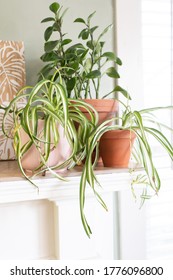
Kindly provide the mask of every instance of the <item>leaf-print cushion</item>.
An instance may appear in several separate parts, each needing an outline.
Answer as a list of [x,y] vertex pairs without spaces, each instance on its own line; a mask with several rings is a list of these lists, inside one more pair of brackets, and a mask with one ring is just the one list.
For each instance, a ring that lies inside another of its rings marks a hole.
[[[24,47],[23,42],[9,41],[0,41],[0,104],[7,106],[10,101],[15,97],[17,92],[25,85],[25,79],[26,75],[25,70]],[[13,140],[4,136],[1,128],[3,115],[3,111],[0,109],[0,160],[14,159]],[[9,131],[12,129],[13,125],[12,117],[9,117],[6,123],[6,127]],[[22,101],[25,102],[25,100]]]

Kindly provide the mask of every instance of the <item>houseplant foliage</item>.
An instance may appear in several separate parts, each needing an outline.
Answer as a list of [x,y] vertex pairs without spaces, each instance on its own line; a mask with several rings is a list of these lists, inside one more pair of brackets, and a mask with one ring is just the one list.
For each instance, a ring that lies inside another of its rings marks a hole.
[[[33,87],[26,87],[20,90],[16,97],[10,103],[7,107],[0,106],[0,109],[4,109],[4,116],[2,125],[2,129],[5,135],[14,139],[14,146],[17,160],[21,171],[25,177],[34,185],[34,181],[26,173],[22,165],[22,159],[33,144],[40,155],[40,162],[34,171],[36,175],[49,171],[56,177],[61,180],[66,179],[55,171],[65,168],[69,169],[79,164],[83,164],[82,173],[80,183],[79,198],[81,219],[86,233],[90,238],[91,232],[85,213],[86,190],[89,186],[100,203],[107,211],[107,207],[99,194],[100,185],[95,174],[95,167],[97,163],[99,151],[99,143],[103,135],[110,131],[123,130],[128,130],[136,135],[135,145],[133,147],[133,156],[143,167],[142,173],[132,180],[132,189],[134,184],[143,184],[144,188],[141,196],[142,202],[149,197],[149,189],[158,194],[161,185],[160,178],[153,158],[149,135],[154,138],[166,151],[172,160],[173,158],[173,148],[171,144],[165,136],[161,128],[171,129],[156,120],[153,114],[156,110],[166,109],[164,108],[153,108],[137,111],[132,111],[130,107],[124,105],[124,110],[122,116],[109,119],[98,125],[98,115],[96,110],[90,105],[83,101],[84,98],[100,98],[101,79],[105,75],[109,78],[116,81],[119,77],[116,67],[122,64],[121,60],[112,52],[103,50],[106,42],[102,41],[104,34],[111,29],[111,25],[105,28],[99,35],[95,36],[98,26],[92,26],[91,23],[94,13],[88,16],[86,20],[82,18],[77,18],[74,22],[83,26],[79,36],[78,42],[72,45],[72,41],[62,29],[63,20],[66,12],[56,1],[48,7],[54,16],[46,18],[41,22],[50,24],[46,29],[44,34],[45,40],[44,53],[40,59],[47,64],[40,72],[39,82]],[[59,136],[58,125],[62,126],[66,137],[71,147],[71,153],[64,162],[49,166],[48,161],[51,151],[59,144]],[[130,99],[129,95],[124,89],[117,85],[110,92],[106,93],[103,98],[109,97],[111,93],[121,92],[126,98]],[[22,143],[20,132],[22,128],[30,139],[24,144]],[[6,120],[10,115],[13,119],[14,127],[10,130],[6,125]],[[38,132],[39,120],[44,121],[42,138]],[[23,98],[27,98],[27,103],[21,107],[17,106]],[[81,108],[83,108],[90,114],[90,120],[82,113]],[[51,39],[57,36],[56,40]],[[167,109],[172,109],[172,107],[167,107]]]
[[[104,51],[105,43],[103,40],[104,35],[112,28],[112,25],[107,26],[99,35],[95,35],[99,26],[92,26],[91,21],[94,16],[95,12],[89,15],[86,20],[82,18],[78,18],[74,20],[75,24],[81,24],[83,27],[79,34],[77,42],[73,44],[72,39],[69,38],[67,33],[64,33],[63,28],[63,20],[67,9],[63,10],[62,6],[60,6],[58,2],[54,2],[48,7],[53,14],[53,17],[48,17],[42,20],[42,23],[49,23],[49,24],[44,33],[44,37],[45,41],[44,48],[45,53],[41,56],[41,60],[47,64],[40,70],[40,78],[45,77],[50,78],[56,67],[58,69],[63,67],[62,77],[67,88],[68,97],[72,97],[77,99],[81,98],[83,99],[94,98],[98,99],[101,98],[100,94],[101,82],[103,77],[106,76],[111,79],[116,80],[120,77],[116,67],[122,65],[120,58],[119,59],[113,51]],[[103,98],[107,97],[113,93],[120,92],[126,97],[130,95],[123,88],[118,85],[112,87],[111,91],[104,94]],[[51,39],[56,37],[56,40]]]
[[[98,116],[96,111],[91,106],[86,104],[81,100],[76,101],[74,105],[73,100],[67,98],[67,93],[62,81],[61,76],[59,71],[56,71],[51,80],[43,79],[40,81],[33,87],[28,86],[21,89],[17,95],[10,103],[7,107],[1,107],[4,111],[2,129],[5,135],[14,139],[14,147],[19,166],[22,173],[30,182],[34,184],[30,177],[26,173],[22,165],[22,159],[33,145],[40,155],[40,163],[35,169],[35,175],[48,171],[50,172],[59,179],[66,180],[55,171],[65,168],[71,168],[76,164],[80,164],[85,157],[86,153],[85,141],[87,136],[97,124],[98,120]],[[60,164],[58,163],[52,166],[47,165],[52,150],[58,145],[60,138],[59,136],[58,125],[62,126],[64,130],[64,133],[71,147],[71,153],[67,159]],[[14,124],[13,128],[6,127],[6,120],[10,114],[13,119]],[[25,131],[29,138],[27,142],[23,144],[21,140],[21,130]],[[80,108],[83,107],[87,110],[91,117],[90,121],[82,114]],[[26,104],[19,108],[18,104],[22,98],[27,98]],[[44,122],[42,133],[38,132],[39,122],[40,120]],[[59,82],[55,82],[54,75],[59,75]],[[79,125],[77,130],[75,126],[76,122]]]
[[[166,129],[172,132],[172,129],[164,124],[163,124],[157,120],[154,114],[155,111],[166,109],[172,109],[172,106],[168,107],[158,107],[140,110],[141,111],[132,111],[128,105],[123,112],[121,117],[105,121],[94,129],[87,140],[86,146],[87,154],[85,166],[83,168],[80,185],[80,204],[81,218],[86,232],[89,237],[92,233],[86,218],[84,208],[85,210],[85,193],[88,185],[92,188],[98,199],[104,208],[107,209],[105,204],[98,194],[98,189],[100,185],[94,173],[95,164],[92,163],[93,152],[95,148],[99,149],[99,145],[102,135],[111,131],[127,130],[131,133],[135,133],[136,137],[135,144],[132,148],[132,155],[135,160],[142,168],[142,172],[136,175],[134,171],[135,169],[135,165],[131,168],[129,170],[132,176],[131,187],[134,195],[135,195],[134,188],[135,185],[143,185],[141,196],[141,205],[144,203],[145,199],[149,199],[153,194],[157,195],[161,186],[161,182],[157,168],[156,168],[153,156],[151,144],[150,143],[151,137],[155,139],[163,148],[173,161],[173,147],[162,131],[162,129]],[[118,120],[119,124],[112,124],[112,121],[116,121]]]

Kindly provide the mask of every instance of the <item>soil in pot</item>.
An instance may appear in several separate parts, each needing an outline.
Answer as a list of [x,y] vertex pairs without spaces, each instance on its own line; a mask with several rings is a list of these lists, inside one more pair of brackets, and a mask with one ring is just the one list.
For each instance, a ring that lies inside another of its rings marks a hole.
[[109,167],[126,168],[128,167],[129,162],[134,141],[136,136],[134,132],[127,130],[112,130],[114,131],[109,131],[107,132],[101,137],[99,149],[100,149],[100,154],[102,158],[103,164],[105,167]]

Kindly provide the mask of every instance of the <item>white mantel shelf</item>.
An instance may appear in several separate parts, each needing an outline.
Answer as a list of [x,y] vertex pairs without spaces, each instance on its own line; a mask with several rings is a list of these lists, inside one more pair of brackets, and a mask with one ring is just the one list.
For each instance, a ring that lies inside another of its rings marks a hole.
[[[54,199],[63,201],[61,200],[72,198],[78,196],[79,189],[79,185],[81,173],[81,168],[76,168],[71,171],[67,171],[61,175],[65,176],[68,181],[66,182],[61,181],[53,177],[49,174],[46,174],[46,176],[41,176],[34,178],[34,182],[39,188],[39,192],[30,182],[23,178],[21,174],[16,161],[2,161],[0,164],[0,203],[16,202],[28,200],[36,200],[45,199],[54,200]],[[128,169],[124,169],[106,168],[101,167],[96,169],[97,178],[103,187],[98,190],[105,193],[108,192],[124,190],[130,186],[130,175]],[[88,194],[92,193],[88,187]]]

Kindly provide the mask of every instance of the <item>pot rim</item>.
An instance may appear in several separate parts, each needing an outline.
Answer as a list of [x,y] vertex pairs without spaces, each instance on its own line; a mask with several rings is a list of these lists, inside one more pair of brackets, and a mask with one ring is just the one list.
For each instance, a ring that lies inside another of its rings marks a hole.
[[118,101],[114,99],[83,99],[85,102],[91,105],[99,112],[116,112],[118,109]]
[[120,129],[118,130],[113,130],[105,132],[101,138],[102,139],[117,139],[119,138],[124,139],[122,138],[129,139],[134,139],[136,136],[135,132],[132,131],[127,129],[128,130],[124,129],[120,130]]

